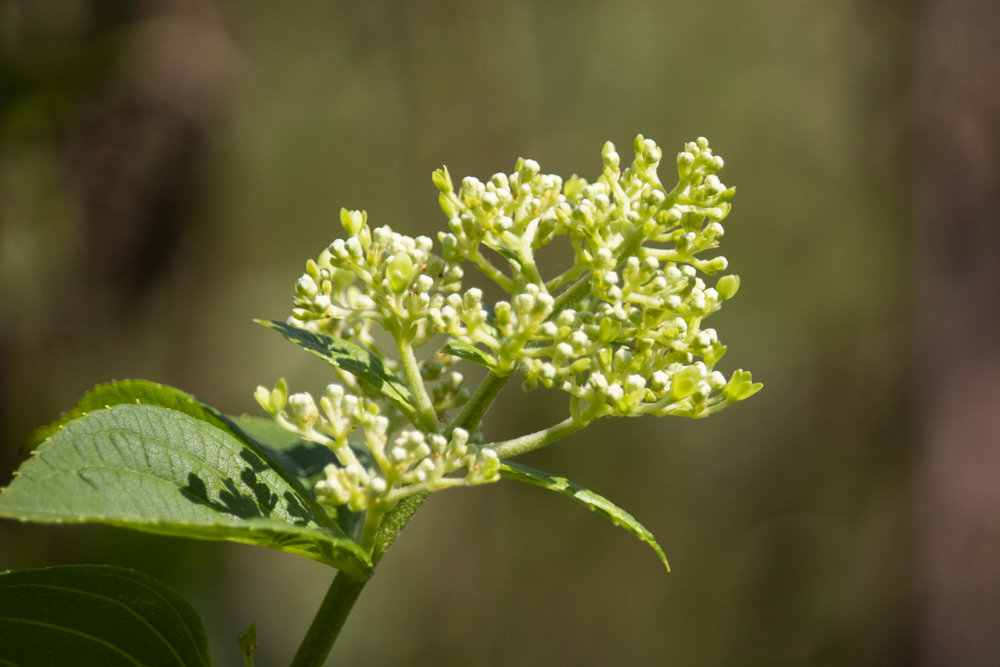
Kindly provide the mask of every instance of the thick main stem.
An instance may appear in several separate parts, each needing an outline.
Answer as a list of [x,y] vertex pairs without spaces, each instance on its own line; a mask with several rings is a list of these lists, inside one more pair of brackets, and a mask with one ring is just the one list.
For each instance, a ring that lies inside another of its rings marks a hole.
[[299,647],[289,667],[319,667],[324,663],[350,612],[367,581],[354,579],[341,570],[335,577],[305,637]]

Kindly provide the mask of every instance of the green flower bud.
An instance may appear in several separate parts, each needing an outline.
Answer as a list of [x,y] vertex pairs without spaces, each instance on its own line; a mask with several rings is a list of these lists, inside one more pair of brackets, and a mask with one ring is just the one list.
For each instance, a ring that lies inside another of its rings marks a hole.
[[728,275],[720,278],[717,282],[715,288],[718,294],[719,300],[727,300],[735,296],[740,286],[740,279],[738,275]]
[[692,395],[696,390],[698,385],[702,380],[702,374],[696,366],[688,366],[683,369],[674,375],[671,383],[670,394],[672,399],[677,400],[682,400]]
[[439,191],[443,194],[452,192],[453,186],[447,167],[443,166],[441,169],[435,170],[432,174],[432,180]]
[[574,173],[565,183],[563,187],[563,193],[567,200],[574,201],[579,197],[582,191],[587,185],[587,181]]
[[349,211],[345,208],[341,208],[341,221],[344,228],[347,233],[352,236],[357,235],[365,225],[367,217],[367,213],[363,211]]
[[413,270],[413,263],[411,257],[405,251],[392,257],[388,264],[387,276],[392,289],[396,293],[400,293],[404,291],[409,284],[410,276]]
[[713,275],[719,271],[725,270],[728,266],[728,260],[724,257],[720,256],[712,259],[702,267],[706,274]]

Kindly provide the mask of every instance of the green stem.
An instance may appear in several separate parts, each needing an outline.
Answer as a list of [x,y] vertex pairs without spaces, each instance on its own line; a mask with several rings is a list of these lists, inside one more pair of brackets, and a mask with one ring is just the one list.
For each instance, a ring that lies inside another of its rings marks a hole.
[[559,423],[540,431],[507,441],[486,445],[494,450],[500,458],[510,458],[545,446],[563,438],[587,425],[589,421],[571,416]]
[[299,647],[289,667],[320,667],[325,661],[351,610],[367,581],[352,578],[341,570],[335,577],[305,637]]
[[376,535],[378,531],[382,518],[385,513],[384,511],[380,511],[374,507],[370,507],[367,512],[363,534],[359,545],[367,554],[371,555],[374,547]]
[[462,428],[471,431],[479,424],[500,391],[513,374],[500,377],[491,371],[487,374],[461,411],[447,427],[446,434],[457,428]]
[[491,263],[480,251],[477,247],[469,257],[477,266],[481,271],[508,293],[514,292],[514,281]]
[[420,506],[424,503],[429,493],[424,492],[401,499],[394,509],[386,514],[376,537],[374,549],[372,553],[372,560],[373,566],[377,565]]
[[412,346],[409,341],[401,335],[397,340],[397,345],[410,387],[416,402],[417,416],[420,422],[420,427],[431,433],[435,433],[441,431],[441,426],[431,400],[426,390]]
[[[591,289],[591,278],[589,274],[581,278],[575,283],[560,294],[555,300],[552,314],[549,319],[553,319],[558,313],[567,308],[574,306],[589,294]],[[629,232],[615,250],[613,255],[617,263],[621,263],[626,258],[636,253],[646,236],[642,228],[636,228]]]

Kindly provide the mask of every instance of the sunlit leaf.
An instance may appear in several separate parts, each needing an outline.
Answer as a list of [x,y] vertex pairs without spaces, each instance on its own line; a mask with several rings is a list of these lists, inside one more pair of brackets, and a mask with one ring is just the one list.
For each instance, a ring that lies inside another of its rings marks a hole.
[[[248,433],[230,417],[222,413],[191,395],[172,387],[143,380],[126,380],[100,384],[83,396],[74,408],[64,414],[54,423],[36,430],[29,438],[26,448],[30,451],[59,431],[68,422],[83,416],[92,411],[116,405],[131,404],[153,405],[179,411],[228,432],[242,442],[295,489],[306,505],[330,527],[334,527],[305,485],[293,471],[295,464],[280,454],[280,449],[263,447],[257,438]],[[279,428],[272,420],[268,420],[274,428]]]
[[12,483],[0,493],[0,517],[39,522],[94,522],[171,535],[203,539],[237,541],[295,553],[358,574],[369,570],[368,557],[325,512],[315,512],[300,492],[242,440],[227,431],[179,411],[146,404],[121,404],[94,411],[68,422],[34,450],[33,456],[20,467]]

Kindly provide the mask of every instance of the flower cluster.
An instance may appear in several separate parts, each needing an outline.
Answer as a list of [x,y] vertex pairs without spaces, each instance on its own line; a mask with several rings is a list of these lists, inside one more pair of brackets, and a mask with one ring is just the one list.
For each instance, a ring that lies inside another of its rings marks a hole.
[[[724,256],[703,256],[718,248],[734,192],[716,176],[723,165],[703,137],[686,145],[677,158],[678,183],[668,191],[659,178],[662,150],[640,135],[634,142],[635,159],[626,168],[611,142],[604,145],[602,174],[593,182],[544,174],[534,160],[518,160],[513,174],[496,173],[486,183],[469,176],[456,188],[446,167],[432,174],[449,229],[438,234],[439,255],[431,238],[405,236],[386,226],[370,228],[365,212],[341,210],[341,221],[348,238],[336,240],[312,262],[297,283],[291,325],[355,343],[382,360],[390,371],[402,370],[414,400],[412,424],[399,426],[376,391],[362,396],[357,379],[340,369],[341,376],[359,398],[332,384],[318,409],[308,393],[285,397],[283,383],[273,391],[258,389],[258,400],[284,426],[307,439],[331,446],[340,461],[315,488],[319,500],[356,509],[386,505],[411,492],[496,480],[502,443],[481,448],[470,442],[470,433],[447,423],[447,414],[470,400],[461,374],[448,369],[461,358],[485,366],[500,379],[521,372],[525,388],[554,387],[570,394],[571,425],[576,429],[602,416],[677,415],[702,418],[758,391],[749,374],[737,369],[728,379],[714,368],[726,351],[715,330],[702,326],[741,286],[737,275],[721,275],[729,266]],[[574,263],[557,276],[543,277],[536,258],[560,236],[573,248]],[[507,294],[506,298],[489,305],[478,287],[463,287],[464,265],[472,265]],[[398,360],[378,349],[371,325],[386,331],[398,347]],[[437,349],[419,362],[414,350],[433,342]],[[349,445],[348,437],[360,425],[365,435]],[[366,453],[364,466],[354,448]],[[464,468],[465,476],[449,475]]]
[[[462,428],[455,428],[448,438],[439,433],[427,434],[419,430],[403,429],[390,438],[390,420],[381,415],[377,403],[348,393],[340,384],[329,384],[318,406],[310,393],[288,395],[286,383],[281,379],[271,391],[259,386],[255,395],[259,403],[281,426],[307,440],[329,446],[341,465],[328,465],[314,489],[318,502],[334,505],[346,504],[354,512],[377,506],[387,506],[418,488],[428,491],[459,485],[472,485],[498,480],[499,460],[495,452],[470,442],[470,434]],[[350,439],[360,425],[364,436],[354,443]],[[445,477],[460,468],[467,470],[463,477]],[[408,487],[406,493],[401,493],[397,487]]]

